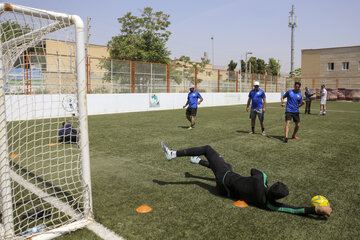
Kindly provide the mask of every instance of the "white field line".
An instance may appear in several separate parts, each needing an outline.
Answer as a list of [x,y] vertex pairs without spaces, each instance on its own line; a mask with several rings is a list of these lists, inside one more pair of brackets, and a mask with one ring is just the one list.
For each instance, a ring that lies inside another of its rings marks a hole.
[[106,240],[123,240],[125,239],[119,236],[115,233],[101,224],[97,223],[98,222],[94,222],[87,225],[87,228],[92,231],[97,235],[103,239]]
[[[71,206],[52,196],[48,194],[33,184],[25,180],[24,178],[12,171],[9,172],[13,180],[15,181],[31,192],[37,195],[38,197],[54,206],[67,215],[75,219],[80,220],[82,219],[82,214],[74,210]],[[98,223],[94,222],[91,223],[86,226],[86,222],[85,218],[83,221],[79,221],[73,224],[77,224],[75,227],[71,228],[66,227],[65,230],[62,230],[61,227],[50,231],[37,238],[32,239],[52,239],[54,238],[83,227],[85,226],[90,230],[100,237],[105,240],[123,240],[123,238],[117,235],[113,232],[102,225]],[[77,223],[83,223],[81,226]]]

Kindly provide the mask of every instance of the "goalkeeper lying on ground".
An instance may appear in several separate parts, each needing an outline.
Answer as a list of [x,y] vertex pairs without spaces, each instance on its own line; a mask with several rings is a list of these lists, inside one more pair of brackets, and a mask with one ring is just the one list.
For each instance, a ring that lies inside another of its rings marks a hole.
[[[211,168],[215,176],[216,183],[216,187],[221,195],[226,195],[229,197],[244,201],[250,205],[269,210],[284,212],[295,214],[314,214],[331,216],[332,208],[323,206],[317,207],[296,207],[277,202],[276,200],[280,199],[288,195],[289,191],[286,185],[280,182],[276,182],[270,188],[267,184],[267,174],[256,169],[251,169],[251,177],[244,177],[234,172],[233,171],[231,165],[225,162],[221,155],[208,145],[200,147],[196,147],[177,151],[168,148],[164,142],[161,142],[167,159],[171,160],[177,157],[190,156],[190,163],[199,164],[206,167]],[[208,161],[200,159],[199,156],[204,155]]]

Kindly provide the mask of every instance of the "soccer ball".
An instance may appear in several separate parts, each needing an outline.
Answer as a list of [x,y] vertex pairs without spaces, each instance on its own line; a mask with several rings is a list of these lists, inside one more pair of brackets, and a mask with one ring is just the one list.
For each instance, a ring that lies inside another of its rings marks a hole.
[[317,207],[318,206],[325,206],[330,207],[330,202],[329,204],[328,198],[327,200],[324,196],[318,195],[316,196],[314,196],[311,200],[311,206]]

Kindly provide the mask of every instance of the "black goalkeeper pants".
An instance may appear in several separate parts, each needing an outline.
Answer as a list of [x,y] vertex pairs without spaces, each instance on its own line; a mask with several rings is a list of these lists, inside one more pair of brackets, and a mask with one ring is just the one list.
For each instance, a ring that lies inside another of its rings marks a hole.
[[78,136],[76,135],[67,135],[65,136],[60,136],[59,138],[59,142],[62,143],[77,143],[78,141]]
[[214,150],[211,146],[207,145],[206,146],[196,147],[177,151],[177,157],[188,156],[199,156],[204,155],[207,159],[209,161],[203,160],[202,160],[198,163],[201,165],[210,168],[213,172],[215,176],[217,188],[221,195],[226,195],[227,191],[223,183],[223,178],[225,174],[229,171],[231,172],[233,171],[231,165],[225,162],[221,155]]

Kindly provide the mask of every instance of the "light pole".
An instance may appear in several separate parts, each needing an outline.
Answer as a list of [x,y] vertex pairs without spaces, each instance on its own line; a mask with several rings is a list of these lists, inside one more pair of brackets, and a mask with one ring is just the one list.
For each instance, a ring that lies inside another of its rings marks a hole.
[[245,55],[245,81],[247,81],[247,70],[248,72],[247,65],[247,56],[253,54],[252,52],[246,52]]
[[294,35],[295,27],[297,27],[297,18],[294,14],[294,5],[292,5],[292,11],[291,9],[290,15],[288,19],[288,25],[291,29],[291,66],[290,71],[293,72],[294,70]]
[[215,37],[211,36],[212,46],[212,67],[214,70],[214,38]]

